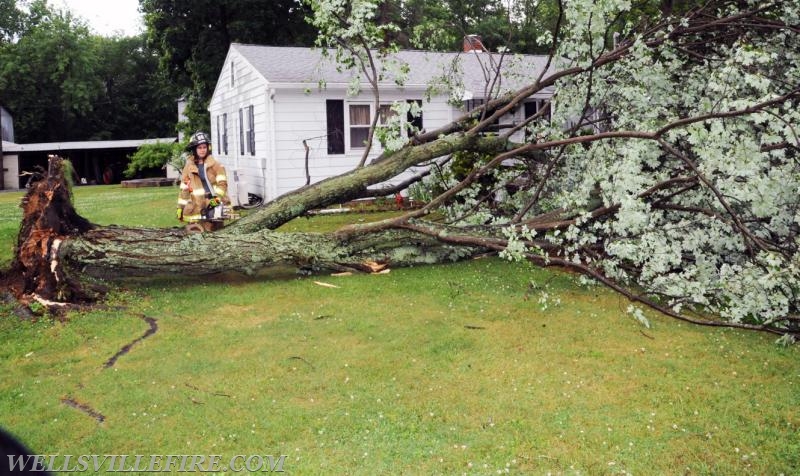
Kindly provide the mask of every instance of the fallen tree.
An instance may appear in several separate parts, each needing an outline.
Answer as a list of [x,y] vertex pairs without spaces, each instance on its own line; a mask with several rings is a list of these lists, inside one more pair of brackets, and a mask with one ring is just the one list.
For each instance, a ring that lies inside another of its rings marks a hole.
[[[19,298],[53,304],[96,299],[103,291],[84,282],[87,276],[105,278],[180,272],[254,271],[265,266],[288,263],[308,269],[372,270],[375,264],[401,266],[461,259],[491,250],[509,259],[570,268],[625,295],[633,302],[628,311],[644,321],[639,304],[692,323],[765,331],[792,339],[800,334],[800,197],[800,141],[795,125],[800,124],[800,43],[798,39],[800,7],[783,2],[709,2],[678,17],[664,17],[636,29],[619,20],[631,12],[627,3],[575,1],[557,4],[561,15],[553,33],[551,61],[558,63],[555,73],[535,72],[526,86],[514,91],[490,88],[495,99],[436,131],[420,132],[396,150],[387,149],[368,165],[287,194],[219,232],[189,235],[179,231],[92,226],[73,211],[57,159],[44,179],[35,184],[25,201],[25,214],[12,271],[4,277]],[[289,234],[270,231],[312,209],[392,190],[372,187],[420,164],[433,170],[410,180],[433,195],[425,207],[382,222],[350,226],[330,234]],[[493,122],[538,92],[555,85],[559,105],[550,123],[538,114],[502,133],[487,133]],[[371,49],[350,48],[356,64],[374,64]],[[365,21],[341,12],[331,22]],[[434,210],[445,218],[427,219]],[[522,131],[526,140],[514,143]]]

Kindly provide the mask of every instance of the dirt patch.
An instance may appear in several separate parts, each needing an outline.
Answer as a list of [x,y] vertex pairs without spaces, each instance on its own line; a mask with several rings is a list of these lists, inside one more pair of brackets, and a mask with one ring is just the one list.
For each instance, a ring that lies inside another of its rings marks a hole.
[[149,329],[141,336],[135,339],[123,347],[115,354],[104,363],[103,368],[109,368],[113,366],[120,357],[128,353],[135,344],[152,335],[158,330],[157,320],[154,318],[143,315],[138,316],[149,324]]
[[71,397],[61,397],[61,402],[82,412],[95,419],[100,423],[105,421],[106,417],[102,414],[88,405],[83,403],[79,402]]
[[161,177],[159,178],[150,178],[127,180],[121,182],[122,188],[131,188],[152,187],[156,187],[171,186],[175,185],[178,179]]

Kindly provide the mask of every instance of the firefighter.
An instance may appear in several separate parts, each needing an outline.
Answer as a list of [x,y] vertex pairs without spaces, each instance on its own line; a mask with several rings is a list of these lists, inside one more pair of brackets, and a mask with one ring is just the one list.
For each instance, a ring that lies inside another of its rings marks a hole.
[[196,132],[191,138],[187,148],[190,153],[182,173],[177,212],[177,217],[180,221],[189,223],[186,230],[193,231],[212,231],[222,227],[222,204],[229,205],[230,201],[227,195],[227,178],[224,166],[211,156],[211,143],[208,134],[201,132]]

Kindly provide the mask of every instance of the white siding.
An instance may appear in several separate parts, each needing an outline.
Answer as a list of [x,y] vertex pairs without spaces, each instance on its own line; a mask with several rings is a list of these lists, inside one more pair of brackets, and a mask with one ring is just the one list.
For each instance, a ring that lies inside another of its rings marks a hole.
[[[268,119],[267,108],[268,82],[250,64],[231,48],[226,59],[209,106],[211,122],[210,128],[213,144],[213,155],[229,169],[229,179],[233,181],[233,170],[237,171],[240,180],[247,191],[265,197],[269,195],[266,186],[268,180],[272,147],[268,140]],[[251,104],[254,108],[255,155],[251,155],[247,144],[248,108]],[[228,147],[226,155],[221,140],[223,114],[227,114],[228,120],[227,134],[228,138]],[[243,118],[245,153],[241,153],[239,109],[243,109]],[[232,62],[234,66],[234,83],[231,87],[231,66]],[[217,133],[217,116],[220,120],[220,134]]]
[[[345,97],[345,91],[329,89],[321,91],[315,89],[308,93],[297,88],[277,90],[274,99],[276,124],[275,129],[277,196],[304,186],[306,182],[305,167],[305,149],[302,142],[306,138],[309,148],[309,173],[312,183],[350,171],[357,165],[364,150],[351,148],[348,128],[350,104],[373,104],[373,99],[370,93],[360,95],[356,97]],[[390,104],[394,101],[423,100],[423,127],[427,130],[435,129],[449,122],[453,115],[452,108],[446,103],[444,98],[435,98],[430,102],[424,101],[424,92],[420,90],[403,90],[381,91],[381,104]],[[344,100],[345,132],[345,154],[327,154],[327,125],[326,100]],[[378,156],[381,151],[380,144],[375,143],[372,149],[368,161]],[[389,182],[402,181],[404,177],[399,177]]]

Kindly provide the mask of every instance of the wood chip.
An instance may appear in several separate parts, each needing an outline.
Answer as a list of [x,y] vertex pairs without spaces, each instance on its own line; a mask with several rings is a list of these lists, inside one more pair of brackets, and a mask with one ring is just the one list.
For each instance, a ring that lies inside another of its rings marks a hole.
[[372,274],[387,274],[392,270],[387,268],[380,271],[371,273]]
[[332,273],[331,276],[337,277],[346,276],[350,276],[354,273],[350,272],[341,272],[337,273]]
[[313,283],[318,285],[320,286],[332,288],[338,288],[340,287],[332,284],[317,281],[313,281]]
[[388,264],[383,264],[372,261],[366,261],[363,263],[372,273],[376,273],[386,268]]
[[44,306],[49,307],[59,307],[68,306],[69,304],[70,303],[66,303],[51,301],[43,298],[37,294],[33,294],[32,297],[38,302]]

